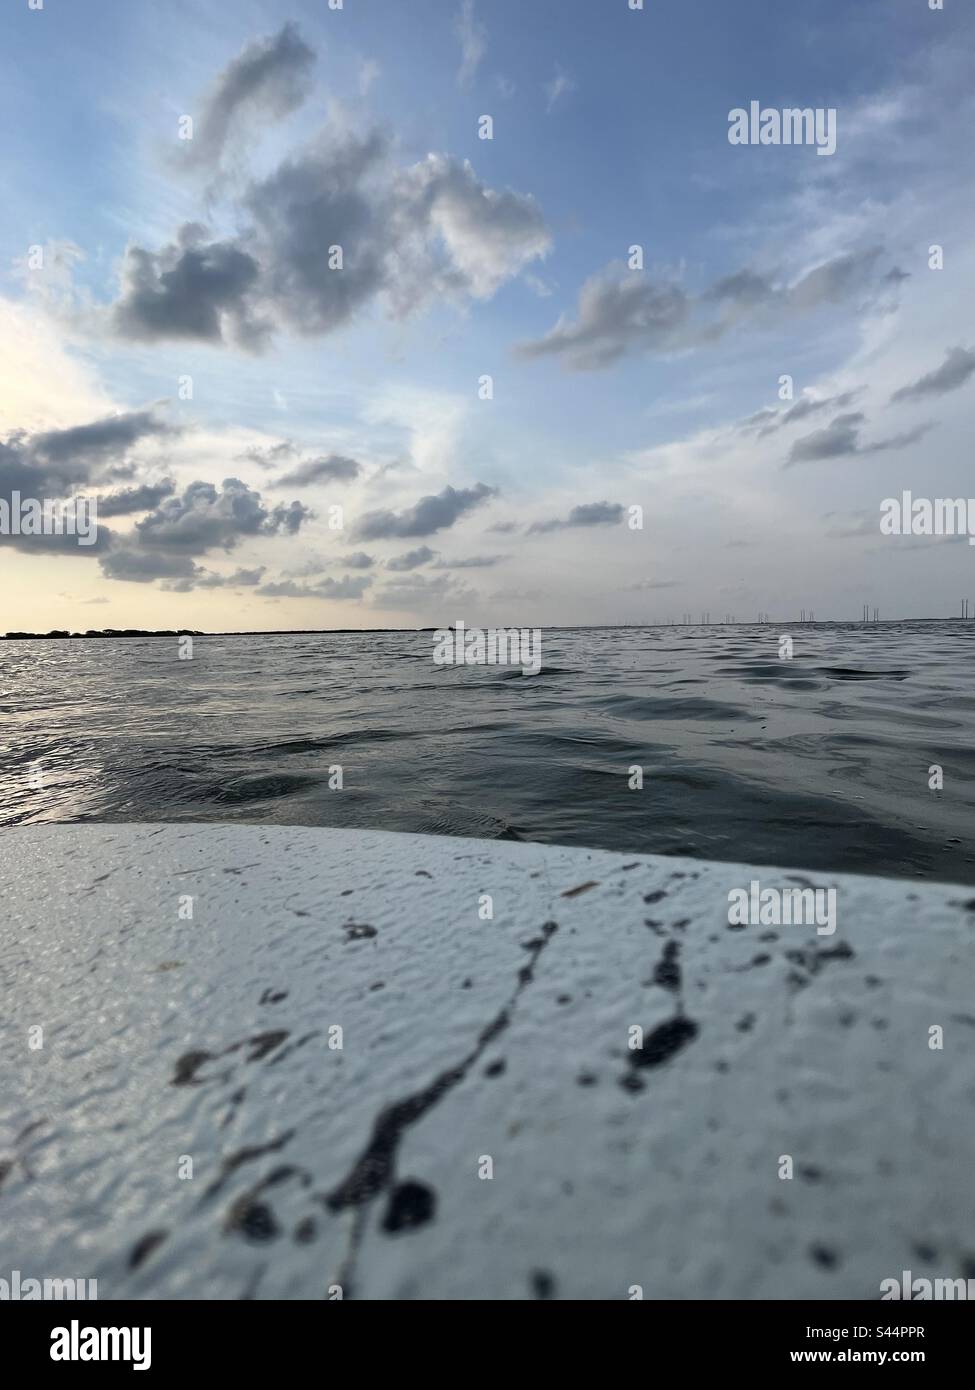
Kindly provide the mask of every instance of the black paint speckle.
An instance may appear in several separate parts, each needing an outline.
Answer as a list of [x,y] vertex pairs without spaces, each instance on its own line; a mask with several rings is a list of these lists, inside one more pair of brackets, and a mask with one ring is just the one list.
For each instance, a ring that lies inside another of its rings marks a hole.
[[436,1209],[436,1196],[431,1188],[414,1180],[404,1180],[392,1190],[382,1223],[382,1229],[389,1234],[393,1234],[417,1228],[433,1220]]

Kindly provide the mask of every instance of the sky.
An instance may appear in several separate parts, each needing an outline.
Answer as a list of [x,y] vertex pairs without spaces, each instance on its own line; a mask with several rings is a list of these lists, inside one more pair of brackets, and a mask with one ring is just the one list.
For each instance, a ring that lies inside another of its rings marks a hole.
[[[813,0],[797,6],[738,0],[479,0],[42,0],[7,0],[0,18],[0,184],[0,498],[98,498],[98,537],[0,535],[5,631],[134,627],[218,630],[662,622],[697,617],[857,619],[866,603],[886,618],[950,615],[975,594],[975,551],[961,538],[881,535],[881,502],[892,496],[969,496],[975,362],[973,196],[975,12],[959,0]],[[835,111],[835,153],[821,155],[814,144],[730,143],[730,114],[751,106]]]

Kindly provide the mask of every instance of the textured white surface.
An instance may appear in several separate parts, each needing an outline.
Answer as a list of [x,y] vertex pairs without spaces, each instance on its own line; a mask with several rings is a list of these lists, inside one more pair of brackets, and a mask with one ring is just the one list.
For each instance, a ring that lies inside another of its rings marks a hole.
[[[975,1221],[971,1193],[975,1090],[971,890],[560,848],[367,832],[245,826],[43,826],[4,831],[0,843],[0,1275],[98,1278],[100,1297],[327,1297],[330,1284],[354,1298],[627,1298],[634,1284],[649,1298],[877,1298],[883,1277],[975,1274]],[[838,884],[838,931],[830,938],[804,926],[728,928],[728,890],[764,885]],[[631,1026],[645,1029],[644,1054],[628,1049]],[[479,920],[478,898],[493,895],[494,921]],[[779,1179],[780,1155],[793,1156],[795,1178]],[[180,895],[193,896],[193,921],[179,919]],[[944,1050],[928,1048],[931,1026],[944,1027]],[[29,1029],[44,1027],[44,1048],[29,1050]],[[327,1046],[333,1025],[343,1028],[343,1050]],[[493,1179],[478,1177],[483,1155],[493,1159]],[[193,1178],[178,1177],[183,1157],[193,1159]]]

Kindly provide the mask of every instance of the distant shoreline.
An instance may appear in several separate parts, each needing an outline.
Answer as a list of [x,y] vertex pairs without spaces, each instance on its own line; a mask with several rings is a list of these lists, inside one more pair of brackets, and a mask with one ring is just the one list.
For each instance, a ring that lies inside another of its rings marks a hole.
[[[290,629],[217,631],[211,632],[194,629],[165,629],[161,630],[121,629],[88,630],[81,632],[54,630],[44,633],[12,631],[0,635],[0,641],[70,640],[137,638],[266,636],[404,634],[433,632],[441,629],[431,625],[417,628]],[[668,623],[586,624],[556,625],[535,624],[549,631],[598,631],[645,630],[649,628],[713,627],[834,627],[838,626],[865,627],[894,626],[913,623],[954,623],[975,621],[975,618],[935,617],[869,620],[853,619],[800,620],[784,618],[762,622]]]

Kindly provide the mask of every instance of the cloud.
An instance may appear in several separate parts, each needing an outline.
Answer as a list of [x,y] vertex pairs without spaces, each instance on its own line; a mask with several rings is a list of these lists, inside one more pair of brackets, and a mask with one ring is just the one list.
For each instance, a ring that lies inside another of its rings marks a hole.
[[435,558],[436,553],[426,545],[387,560],[386,565],[386,570],[403,572],[413,570],[427,564]]
[[290,580],[279,581],[264,585],[256,591],[260,596],[274,598],[281,597],[341,600],[358,600],[373,582],[370,576],[346,576],[339,580],[327,578],[312,586],[299,584]]
[[307,461],[275,480],[273,486],[306,486],[316,483],[330,481],[351,481],[361,473],[361,467],[358,462],[350,458],[333,454],[325,457]]
[[156,484],[145,484],[135,487],[125,489],[97,498],[97,513],[99,519],[155,509],[166,498],[174,494],[175,486],[173,479],[167,478]]
[[178,433],[177,428],[161,421],[150,409],[107,416],[85,425],[28,434],[17,430],[0,443],[0,496],[8,496],[11,489],[18,489],[25,496],[48,497],[72,490],[110,472],[116,475],[124,471],[119,465],[129,451],[144,440]]
[[106,578],[145,583],[159,579],[167,582],[165,587],[183,592],[196,587],[208,588],[257,584],[263,571],[240,569],[228,578],[216,575],[198,565],[195,558],[215,549],[229,552],[245,539],[295,534],[312,514],[298,501],[270,508],[259,494],[234,477],[225,479],[219,489],[209,482],[193,481],[180,496],[169,496],[138,522],[132,532],[120,537],[99,526],[98,534],[101,566]]
[[468,86],[473,79],[487,50],[487,29],[474,18],[474,0],[462,0],[460,8],[454,24],[454,31],[461,44],[461,64],[457,78],[459,86]]
[[309,79],[315,56],[301,38],[296,27],[288,22],[277,34],[251,42],[218,76],[206,100],[192,140],[184,142],[183,161],[192,167],[217,168],[228,144],[234,136],[257,133],[264,123],[285,117],[301,105],[308,93]]
[[529,534],[545,533],[575,527],[586,527],[607,524],[620,524],[624,511],[623,505],[605,502],[579,505],[571,509],[567,518],[533,522],[528,528]]
[[253,447],[236,456],[238,461],[255,463],[264,468],[269,468],[281,463],[286,459],[296,456],[298,450],[291,441],[286,440],[272,446],[260,447]]
[[189,578],[164,581],[160,586],[163,590],[174,592],[186,592],[196,589],[233,588],[252,587],[258,585],[266,571],[266,567],[263,566],[251,569],[240,568],[228,575],[224,575],[197,567],[193,576]]
[[360,539],[413,538],[425,537],[452,526],[458,519],[487,499],[496,495],[496,490],[480,482],[472,488],[459,490],[447,485],[440,494],[424,496],[412,507],[400,513],[382,510],[365,513],[355,531]]
[[394,318],[407,317],[437,299],[487,298],[534,260],[546,255],[552,242],[539,207],[532,196],[484,186],[467,161],[434,152],[409,167],[397,167],[390,137],[379,127],[352,130],[334,115],[319,136],[265,177],[251,181],[227,211],[240,232],[216,239],[200,222],[185,223],[170,242],[157,250],[131,244],[124,255],[118,296],[108,315],[117,335],[135,341],[186,340],[261,352],[277,329],[318,336],[335,331],[375,300]]
[[923,398],[932,395],[941,395],[960,388],[975,372],[975,352],[961,347],[955,347],[947,350],[945,361],[940,366],[911,384],[896,390],[891,397],[892,402]]
[[117,335],[134,341],[187,340],[219,345],[227,341],[254,352],[265,345],[271,325],[257,315],[254,302],[262,269],[254,257],[232,241],[206,241],[207,229],[196,223],[183,225],[175,242],[154,253],[134,245],[126,249],[121,276],[121,292],[110,317]]
[[258,493],[236,478],[224,479],[219,489],[211,483],[198,481],[189,485],[180,497],[170,498],[137,524],[135,533],[141,546],[162,548],[194,555],[216,548],[230,550],[244,538],[282,533],[294,535],[311,513],[299,502],[268,508]]
[[522,357],[564,356],[570,369],[589,370],[607,367],[630,352],[670,353],[716,342],[740,322],[770,328],[825,305],[841,303],[872,287],[881,250],[875,247],[859,252],[836,256],[810,270],[791,283],[782,283],[746,268],[722,278],[701,295],[692,297],[678,284],[657,282],[648,276],[614,264],[582,285],[575,322],[563,315],[543,338],[518,345]]
[[741,423],[737,428],[742,432],[756,431],[762,437],[814,415],[831,410],[844,410],[860,392],[850,391],[838,395],[819,398],[804,394],[791,406],[780,410],[768,408],[758,412]]
[[375,562],[374,558],[365,552],[361,551],[355,551],[343,557],[341,564],[347,568],[356,569],[367,569],[372,567]]
[[432,578],[416,574],[412,574],[402,579],[391,581],[375,594],[372,601],[374,607],[399,609],[416,612],[421,615],[445,613],[447,604],[451,605],[455,614],[459,607],[470,604],[477,598],[476,593],[469,586],[459,583],[451,575],[442,575]]
[[435,569],[451,570],[493,567],[508,557],[497,555],[491,555],[479,556],[475,555],[467,558],[449,560],[441,558],[431,567]]
[[901,448],[917,442],[934,427],[930,421],[911,430],[868,445],[860,445],[860,432],[866,418],[862,412],[840,414],[827,426],[793,442],[785,467],[801,462],[817,461],[853,455],[868,455]]
[[576,84],[569,74],[557,66],[555,77],[549,82],[544,85],[543,90],[546,97],[546,110],[550,114],[560,98],[576,90]]

